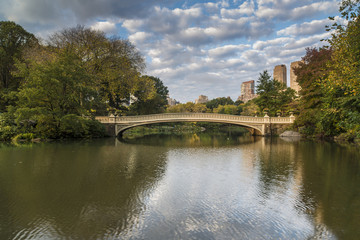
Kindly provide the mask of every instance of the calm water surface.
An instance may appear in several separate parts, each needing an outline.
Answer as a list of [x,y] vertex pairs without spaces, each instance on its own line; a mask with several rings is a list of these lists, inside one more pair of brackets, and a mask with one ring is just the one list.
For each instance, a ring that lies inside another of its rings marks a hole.
[[183,136],[150,136],[135,140],[120,141],[112,139],[28,145],[19,147],[0,145],[0,239],[360,239],[360,149],[332,144],[300,141],[292,142],[276,139],[198,134]]

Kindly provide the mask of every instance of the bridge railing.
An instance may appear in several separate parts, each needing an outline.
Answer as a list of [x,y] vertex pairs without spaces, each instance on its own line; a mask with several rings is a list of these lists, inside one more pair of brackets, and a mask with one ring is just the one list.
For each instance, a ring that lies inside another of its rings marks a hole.
[[236,115],[220,114],[208,113],[168,113],[164,114],[153,114],[149,115],[127,116],[108,116],[100,116],[95,118],[102,123],[131,123],[152,121],[171,120],[189,120],[193,121],[200,120],[202,121],[207,120],[217,120],[221,121],[222,120],[238,122],[259,123],[271,123],[288,124],[293,123],[295,117],[292,116],[288,117],[271,117],[271,118],[267,116],[263,117],[242,116]]

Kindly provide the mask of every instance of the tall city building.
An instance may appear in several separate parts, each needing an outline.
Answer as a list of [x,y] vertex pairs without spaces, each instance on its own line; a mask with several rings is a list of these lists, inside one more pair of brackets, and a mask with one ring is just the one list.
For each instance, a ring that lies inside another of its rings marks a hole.
[[283,63],[282,65],[279,65],[275,66],[273,74],[273,78],[278,81],[286,85],[287,85],[287,76],[286,67]]
[[300,67],[299,66],[301,62],[302,61],[294,61],[296,62],[292,62],[290,66],[290,87],[296,91],[297,92],[298,92],[302,89],[301,88],[297,81],[297,77],[294,72],[294,68]]
[[169,106],[174,106],[178,104],[180,103],[174,99],[169,97],[169,95],[167,95],[167,101]]
[[203,95],[200,95],[198,99],[195,100],[195,104],[199,103],[203,104],[201,103],[205,103],[209,101],[207,96]]
[[240,101],[246,102],[250,100],[251,100],[256,97],[255,90],[255,81],[253,80],[245,82],[244,81],[241,85],[241,94],[238,98],[237,100],[242,100]]

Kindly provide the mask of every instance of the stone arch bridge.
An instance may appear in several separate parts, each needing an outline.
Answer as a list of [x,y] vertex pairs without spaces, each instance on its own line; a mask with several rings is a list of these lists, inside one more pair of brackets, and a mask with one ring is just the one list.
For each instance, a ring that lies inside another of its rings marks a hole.
[[247,128],[253,135],[262,135],[260,136],[270,135],[274,133],[279,133],[278,129],[283,129],[293,123],[296,118],[292,115],[289,117],[270,117],[266,115],[263,117],[257,117],[233,115],[208,113],[169,113],[167,114],[159,114],[117,117],[112,115],[108,116],[100,116],[95,118],[97,120],[105,125],[108,133],[111,136],[117,136],[122,134],[126,130],[133,127],[157,123],[180,122],[208,122],[223,123],[237,125]]

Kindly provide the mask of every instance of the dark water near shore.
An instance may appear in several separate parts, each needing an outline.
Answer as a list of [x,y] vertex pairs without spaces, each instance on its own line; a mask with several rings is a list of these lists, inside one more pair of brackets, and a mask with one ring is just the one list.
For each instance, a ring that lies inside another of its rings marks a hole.
[[349,146],[345,147],[330,143],[298,141],[293,142],[280,139],[245,137],[201,133],[182,136],[151,136],[130,140],[103,139],[75,142],[56,142],[19,146],[0,145],[0,239],[360,239],[360,150]]

